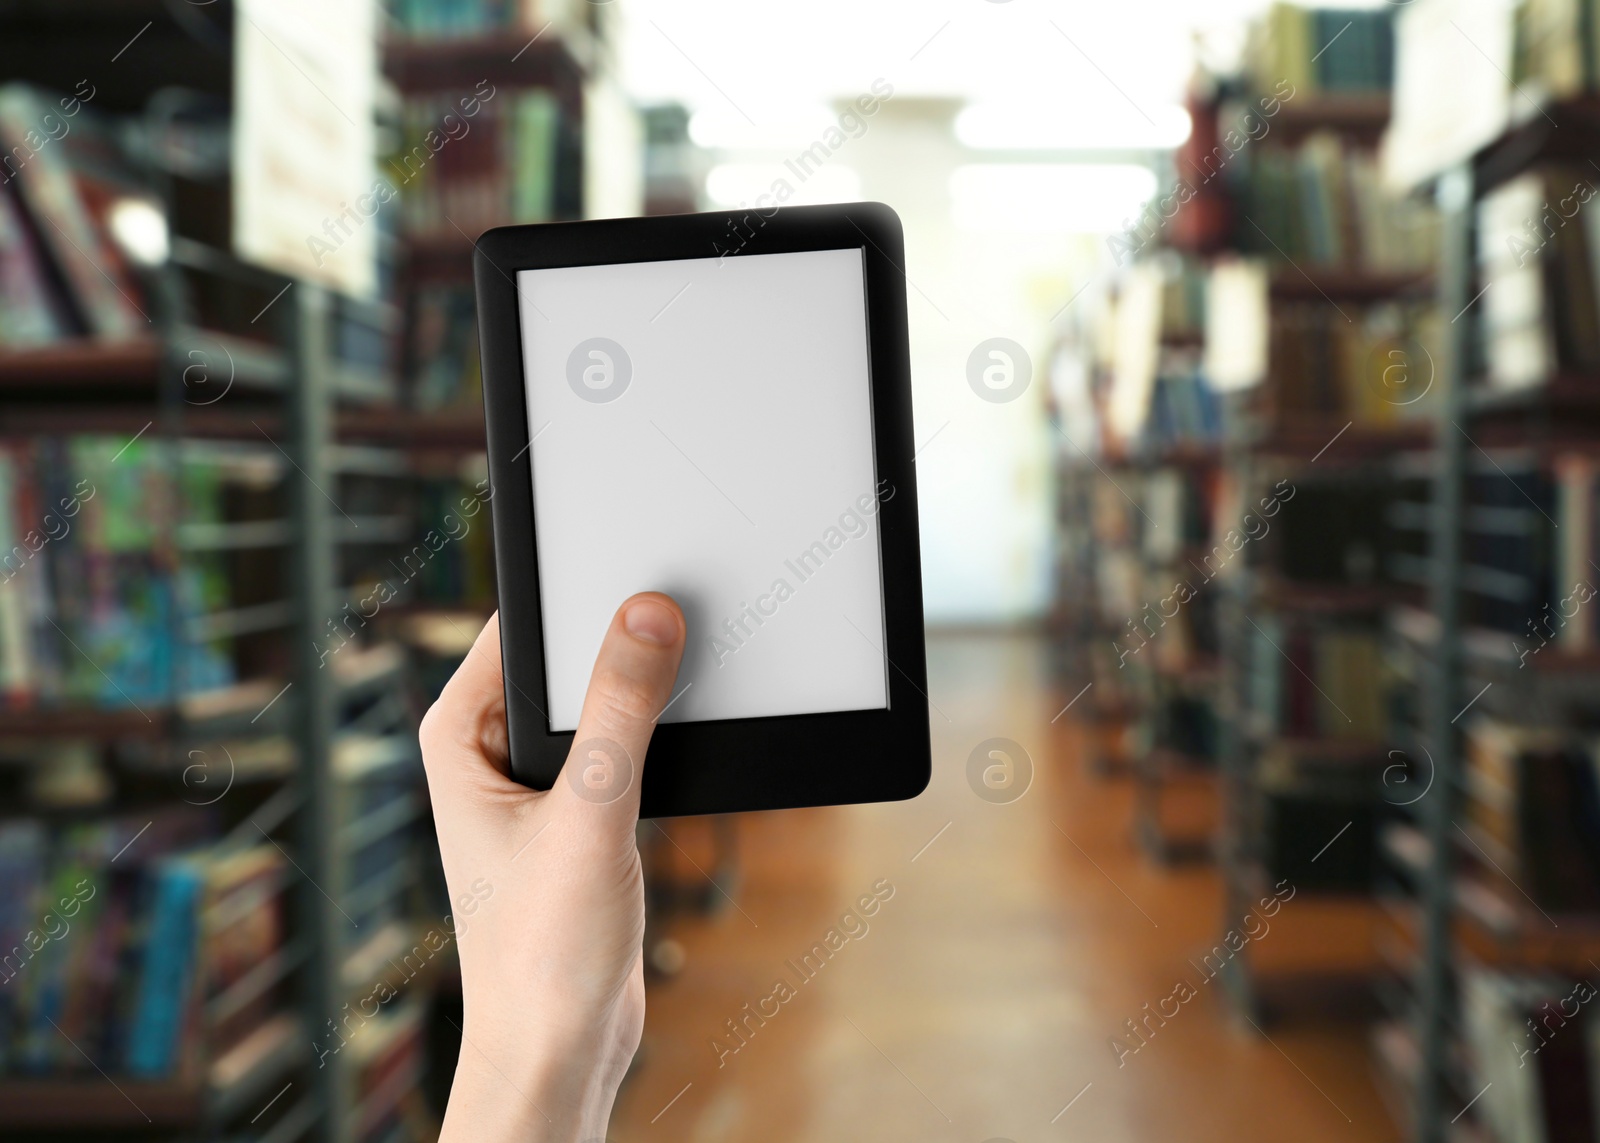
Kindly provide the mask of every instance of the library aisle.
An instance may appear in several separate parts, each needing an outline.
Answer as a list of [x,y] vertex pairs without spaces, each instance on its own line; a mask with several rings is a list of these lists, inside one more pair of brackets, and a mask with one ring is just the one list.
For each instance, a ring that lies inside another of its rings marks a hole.
[[[1047,646],[1035,635],[935,634],[928,649],[936,773],[927,793],[912,803],[785,812],[748,824],[742,833],[744,886],[711,917],[684,921],[673,932],[687,954],[681,974],[651,990],[640,1073],[624,1090],[611,1130],[616,1143],[666,1139],[713,1143],[1083,1138],[1109,1143],[1163,1139],[1224,1143],[1250,1138],[1381,1143],[1401,1138],[1373,1085],[1365,1012],[1334,1007],[1305,990],[1285,997],[1285,1009],[1317,1008],[1320,1020],[1293,1019],[1259,1034],[1234,1016],[1204,960],[1218,957],[1221,884],[1209,865],[1167,871],[1144,859],[1127,830],[1133,790],[1094,778],[1084,766],[1086,732],[1048,677]],[[859,897],[885,881],[894,888],[860,936],[852,939],[764,1023],[745,1022],[744,1045],[726,1029],[783,981]],[[1035,767],[1030,789],[1008,805],[982,800],[967,781],[968,756],[990,737],[1022,744]],[[1307,952],[1291,899],[1258,931],[1263,953],[1284,964]],[[685,830],[675,876],[692,877],[708,860]],[[1144,1046],[1125,1027],[1129,1019],[1143,1028]]]
[[[490,478],[473,268],[479,235],[494,227],[706,212],[720,236],[706,256],[753,262],[758,219],[791,206],[883,202],[902,220],[915,493],[934,761],[931,788],[902,803],[640,822],[647,1022],[606,1135],[614,1143],[920,1142],[1600,1143],[1600,288],[1600,0],[1189,0],[772,6],[708,0],[12,0],[0,4],[0,1141],[455,1143],[445,1121],[476,984],[464,976],[446,881],[418,726],[492,613],[529,587],[495,563],[505,469]],[[725,456],[766,447],[765,424],[735,441],[698,421],[706,447],[657,431],[735,508],[745,500]],[[844,435],[797,427],[828,375],[763,371],[731,352],[714,361],[781,402],[792,439]],[[720,572],[743,543],[662,505],[659,519]],[[684,412],[708,393],[706,355],[643,396]],[[903,604],[914,574],[879,517],[883,597]],[[607,570],[692,599],[694,579],[616,557]],[[860,741],[829,741],[825,761],[870,775],[887,760]],[[824,670],[764,643],[796,694]],[[531,425],[526,455],[563,470],[558,433]],[[749,332],[687,284],[668,303]],[[690,648],[722,654],[721,632],[693,614]],[[584,518],[622,535],[612,503]]]

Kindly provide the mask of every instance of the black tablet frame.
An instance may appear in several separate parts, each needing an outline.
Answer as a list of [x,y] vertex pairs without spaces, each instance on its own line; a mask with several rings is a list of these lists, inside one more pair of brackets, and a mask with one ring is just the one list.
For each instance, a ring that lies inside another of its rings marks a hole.
[[641,816],[656,817],[896,800],[914,797],[928,785],[931,764],[902,228],[895,211],[880,203],[849,204],[503,227],[480,236],[474,260],[512,774],[525,785],[548,790],[559,775],[575,734],[552,732],[544,708],[548,707],[521,327],[516,282],[518,270],[855,248],[864,256],[870,386],[877,479],[888,483],[877,514],[885,622],[888,707],[878,710],[660,724],[655,729],[643,770]]

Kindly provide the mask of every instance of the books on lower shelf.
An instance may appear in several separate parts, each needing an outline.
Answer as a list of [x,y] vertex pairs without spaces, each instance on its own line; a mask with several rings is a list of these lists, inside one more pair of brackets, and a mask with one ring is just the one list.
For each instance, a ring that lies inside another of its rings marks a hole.
[[[1535,457],[1502,454],[1491,466],[1480,467],[1470,473],[1466,484],[1467,510],[1463,540],[1464,567],[1462,577],[1465,619],[1474,626],[1510,633],[1514,651],[1541,646],[1566,622],[1550,611],[1575,585],[1556,583],[1557,569],[1567,562],[1559,552],[1581,535],[1563,536],[1556,519],[1558,493],[1550,470]],[[1596,609],[1578,606],[1570,622],[1593,625]],[[1588,555],[1574,549],[1572,561]],[[1581,581],[1593,582],[1593,568]]]
[[1485,194],[1478,205],[1478,263],[1483,292],[1478,328],[1487,369],[1487,383],[1492,389],[1513,390],[1540,386],[1558,372],[1600,371],[1600,211],[1584,206],[1595,194],[1600,174],[1583,165],[1548,165],[1526,173]]
[[90,435],[0,442],[0,705],[19,706],[76,702],[114,708],[175,699],[178,693],[222,687],[234,681],[230,638],[196,629],[199,619],[229,606],[229,582],[220,553],[195,553],[180,563],[171,548],[172,518],[182,502],[186,521],[217,524],[223,516],[224,482],[219,466],[184,462],[175,481],[173,444],[160,440]]
[[347,936],[351,946],[407,915],[408,890],[412,887],[418,867],[413,836],[407,827],[420,814],[420,756],[415,738],[403,734],[379,736],[345,732],[336,740],[332,763],[335,777],[335,819],[339,824],[343,908],[352,924]]
[[1509,724],[1485,717],[1470,725],[1467,737],[1467,817],[1471,832],[1464,852],[1481,866],[1478,877],[1514,903],[1526,896],[1537,908],[1553,914],[1582,913],[1600,915],[1600,740],[1580,732]]
[[404,1098],[420,1082],[424,1062],[425,1006],[415,995],[410,997],[385,1007],[350,1040],[351,1066],[356,1074],[357,1100],[352,1113],[352,1138],[359,1140],[385,1140],[405,1120]]
[[1276,422],[1299,419],[1350,420],[1364,426],[1385,427],[1425,415],[1431,407],[1425,403],[1442,358],[1437,351],[1441,335],[1436,311],[1431,305],[1390,303],[1345,311],[1327,303],[1286,303],[1275,307],[1268,337],[1267,382],[1262,391],[1267,415]]
[[0,1069],[13,1075],[48,1075],[102,1072],[154,1081],[203,1074],[209,1060],[244,1041],[285,1002],[276,979],[260,987],[242,982],[285,948],[285,857],[271,844],[229,849],[197,840],[212,829],[206,815],[167,811],[150,820],[144,815],[55,829],[35,819],[0,822]]
[[1395,491],[1385,474],[1368,471],[1331,479],[1307,473],[1294,481],[1282,480],[1275,487],[1283,507],[1272,519],[1257,523],[1257,528],[1271,527],[1260,537],[1277,572],[1288,584],[1310,588],[1351,587],[1377,587],[1388,583],[1389,557],[1395,542],[1387,510]]
[[[351,641],[369,642],[382,626],[385,609],[394,600],[400,605],[448,605],[473,611],[492,606],[495,596],[493,544],[486,478],[430,477],[413,481],[408,508],[412,523],[396,537],[386,537],[369,545],[347,545],[340,558],[340,582],[353,584],[351,601],[326,623],[331,648],[337,652]],[[352,494],[346,502],[359,505],[362,499]],[[384,492],[392,506],[393,491]]]
[[431,283],[421,285],[414,291],[408,333],[411,358],[410,402],[413,408],[421,412],[480,412],[483,404],[474,292],[470,285]]
[[1398,197],[1383,187],[1376,157],[1331,133],[1316,133],[1297,149],[1263,146],[1240,153],[1240,162],[1227,173],[1234,179],[1245,219],[1236,228],[1239,248],[1262,257],[1299,266],[1402,275],[1430,270],[1437,262],[1439,234],[1437,211],[1419,200]]
[[1251,709],[1262,721],[1262,729],[1271,736],[1369,741],[1379,740],[1385,731],[1384,684],[1380,635],[1374,627],[1264,613],[1246,632],[1250,639],[1248,685]]

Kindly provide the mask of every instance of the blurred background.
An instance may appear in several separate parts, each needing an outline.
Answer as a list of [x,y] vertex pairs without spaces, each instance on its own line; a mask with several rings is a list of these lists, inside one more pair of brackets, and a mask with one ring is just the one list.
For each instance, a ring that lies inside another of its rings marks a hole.
[[1326,8],[1257,1],[758,5],[644,0],[5,0],[0,3],[0,1132],[7,1138],[432,1141],[462,1041],[455,935],[494,894],[445,899],[416,726],[496,600],[470,262],[474,236],[493,224],[873,199],[905,222],[935,769],[929,792],[909,803],[644,823],[649,1018],[611,1127],[614,1140],[1393,1140],[1564,1143],[1600,1139],[1600,808],[1594,530],[1600,399],[1600,17],[1590,0],[1420,0]]

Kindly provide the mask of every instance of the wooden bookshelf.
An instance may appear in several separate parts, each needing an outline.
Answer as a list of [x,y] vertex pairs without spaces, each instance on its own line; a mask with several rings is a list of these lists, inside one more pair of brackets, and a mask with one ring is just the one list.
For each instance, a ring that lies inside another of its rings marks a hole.
[[206,1093],[200,1084],[173,1082],[140,1082],[125,1078],[115,1081],[91,1074],[78,1079],[0,1079],[0,1120],[13,1130],[44,1129],[73,1131],[174,1129],[193,1127],[200,1119]]
[[62,386],[151,385],[156,378],[163,350],[161,339],[149,337],[134,340],[109,342],[89,339],[51,344],[36,348],[0,350],[0,390],[57,389]]
[[444,411],[436,413],[423,413],[400,408],[340,412],[337,417],[337,436],[345,441],[387,445],[412,451],[466,453],[484,452],[486,446],[486,425],[481,411]]
[[1399,450],[1424,448],[1432,443],[1436,430],[1431,421],[1423,418],[1400,419],[1388,424],[1359,423],[1348,417],[1317,417],[1277,417],[1260,425],[1249,438],[1249,447],[1264,456],[1285,457],[1331,467],[1386,458]]
[[1258,599],[1264,606],[1278,610],[1305,613],[1330,614],[1369,613],[1404,604],[1417,602],[1420,593],[1415,589],[1402,585],[1383,584],[1361,585],[1299,583],[1282,579],[1264,578],[1259,588]]
[[[160,549],[185,569],[205,558],[283,567],[261,575],[282,593],[233,592],[234,604],[205,615],[198,634],[243,633],[239,685],[134,710],[73,705],[0,710],[0,738],[11,745],[87,741],[124,777],[170,789],[188,744],[243,744],[235,790],[220,808],[228,844],[263,845],[262,829],[294,864],[281,886],[289,933],[237,985],[274,990],[275,1019],[245,1051],[218,1052],[203,1036],[204,1073],[155,1083],[86,1072],[40,1078],[0,1076],[0,1124],[9,1129],[110,1138],[123,1133],[190,1138],[343,1138],[364,1109],[348,1052],[319,1066],[311,1043],[354,991],[365,996],[381,976],[401,986],[386,957],[419,933],[417,917],[442,917],[448,902],[433,905],[430,828],[416,755],[414,693],[460,646],[415,648],[393,629],[435,617],[476,615],[475,635],[490,607],[451,600],[388,604],[355,645],[321,666],[318,647],[348,596],[353,541],[403,542],[426,493],[399,482],[459,478],[465,462],[485,451],[482,410],[417,413],[400,404],[389,369],[359,367],[337,357],[343,320],[398,342],[408,332],[397,307],[332,296],[310,282],[284,280],[177,233],[168,263],[151,274],[167,290],[150,335],[116,342],[86,339],[0,351],[0,434],[12,437],[110,435],[158,443],[191,460],[196,449],[272,503],[220,520],[174,519]],[[232,88],[230,5],[173,7],[156,0],[27,0],[0,20],[0,58],[14,64],[7,75],[58,87],[91,50],[112,63],[94,74],[94,111],[143,112],[151,92],[178,82],[226,97]],[[583,28],[564,35],[552,28],[455,40],[390,41],[383,68],[401,93],[467,92],[486,79],[502,92],[539,87],[554,93],[581,152],[584,93],[597,45]],[[344,749],[358,736],[409,743],[408,772],[417,782],[403,804],[359,806],[351,823],[335,819]],[[471,285],[472,237],[449,235],[401,246],[396,268],[403,287],[432,274]],[[362,892],[403,902],[393,940],[352,952],[349,921],[335,912]],[[415,835],[401,874],[345,886],[353,846],[402,835]],[[196,296],[215,280],[247,294],[264,288],[273,307],[259,324],[244,324],[257,310]],[[402,986],[417,993],[451,986],[453,947]],[[185,388],[183,370],[196,364],[231,381],[225,400]],[[208,28],[222,33],[215,50],[201,50],[192,37]],[[292,1079],[293,1087],[261,1122],[251,1121]],[[581,155],[562,155],[562,171],[581,170]],[[453,1051],[431,1060],[448,1078]],[[370,483],[397,481],[393,496]],[[202,319],[238,333],[198,328]]]
[[1358,93],[1322,93],[1296,96],[1282,103],[1278,113],[1272,118],[1269,136],[1284,144],[1297,145],[1312,133],[1332,131],[1374,146],[1388,125],[1393,101],[1387,92]]
[[1575,415],[1592,417],[1600,414],[1600,376],[1562,372],[1551,377],[1542,384],[1513,390],[1493,389],[1477,377],[1470,382],[1465,398],[1468,411],[1478,417],[1501,415]]
[[1431,275],[1425,272],[1409,273],[1391,273],[1303,265],[1275,269],[1270,282],[1271,297],[1276,300],[1298,302],[1336,302],[1368,303],[1412,296],[1426,298],[1431,288]]
[[103,742],[130,740],[162,741],[170,737],[174,716],[172,707],[141,703],[144,712],[136,709],[115,709],[81,706],[0,710],[0,738],[41,739],[80,738]]
[[100,1074],[55,1078],[0,1078],[0,1120],[10,1129],[141,1132],[161,1129],[189,1132],[205,1127],[212,1128],[271,1096],[271,1085],[310,1054],[302,1024],[289,1015],[269,1018],[233,1048],[207,1061],[203,1073],[171,1080],[153,1081]]
[[1478,194],[1491,190],[1541,162],[1554,161],[1586,166],[1600,147],[1600,94],[1587,94],[1571,99],[1530,104],[1524,99],[1513,99],[1512,106],[1519,120],[1499,137],[1483,146],[1471,160],[1473,180]]

